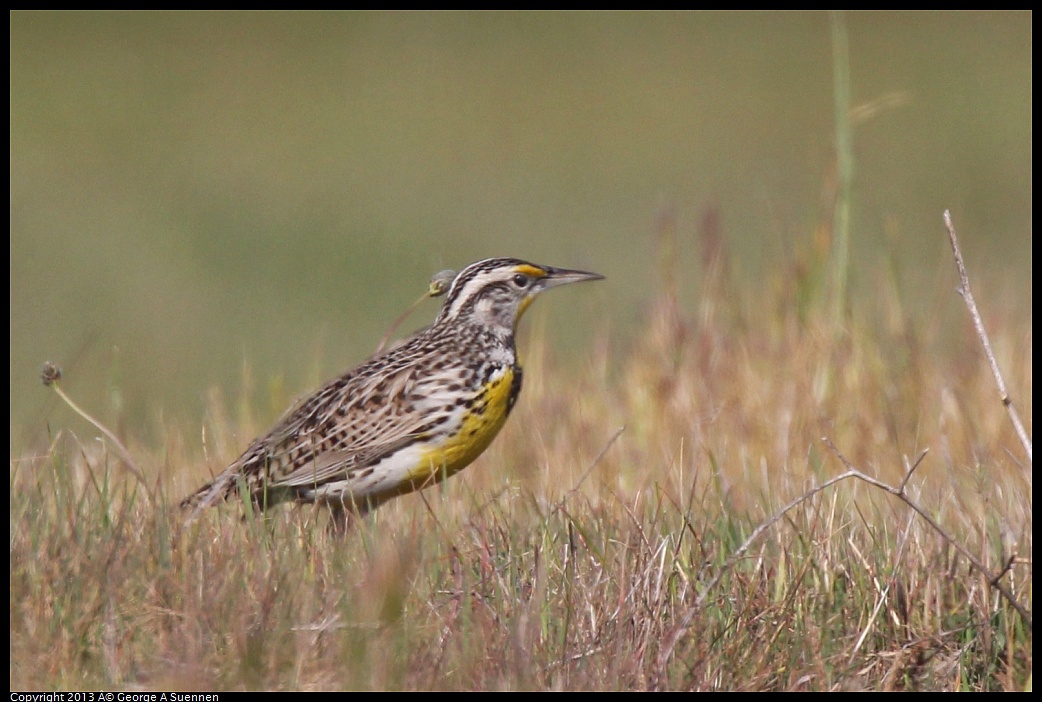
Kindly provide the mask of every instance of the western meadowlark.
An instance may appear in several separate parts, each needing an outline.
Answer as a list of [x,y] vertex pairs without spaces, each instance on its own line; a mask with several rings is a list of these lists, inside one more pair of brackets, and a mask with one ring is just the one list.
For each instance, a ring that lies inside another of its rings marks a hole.
[[445,295],[445,303],[432,324],[331,381],[292,407],[268,433],[255,440],[226,470],[181,503],[194,512],[243,492],[261,509],[286,501],[327,504],[339,524],[351,514],[362,515],[393,497],[428,487],[462,470],[486,449],[504,424],[517,399],[523,380],[515,345],[515,334],[520,318],[538,293],[558,285],[604,278],[595,273],[542,266],[511,258],[492,258],[472,263],[453,277],[451,270],[436,275],[426,296]]

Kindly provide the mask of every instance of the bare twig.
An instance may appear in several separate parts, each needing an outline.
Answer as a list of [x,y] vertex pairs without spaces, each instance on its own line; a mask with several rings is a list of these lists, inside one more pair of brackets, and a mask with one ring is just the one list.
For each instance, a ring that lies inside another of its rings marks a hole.
[[625,425],[618,427],[615,433],[611,436],[580,478],[575,484],[547,514],[552,514],[562,507],[569,497],[577,491],[591,473],[599,464],[607,452],[625,430]]
[[1009,569],[1009,563],[999,575],[992,574],[987,567],[963,545],[959,543],[922,508],[907,495],[905,488],[910,478],[929,452],[925,449],[910,466],[905,461],[906,471],[900,484],[896,487],[871,476],[857,469],[836,447],[828,438],[824,436],[823,440],[848,470],[811,489],[786,505],[782,509],[756,528],[723,564],[716,575],[706,586],[661,649],[658,657],[659,675],[664,677],[665,667],[682,635],[690,628],[692,620],[702,607],[707,596],[720,582],[728,570],[741,559],[754,542],[789,511],[829,487],[849,478],[855,478],[896,496],[922,518],[947,542],[966,558],[974,568],[986,577],[990,585],[1000,593],[1021,616],[1029,631],[1033,628],[1031,614],[999,580]]
[[114,446],[117,454],[126,467],[142,486],[150,502],[155,504],[155,497],[144,477],[143,473],[131,456],[129,452],[116,435],[99,421],[94,418],[76,404],[58,385],[62,375],[60,367],[53,363],[46,362],[40,374],[41,380],[45,386],[51,387],[62,400],[74,411],[100,431]]
[[547,510],[545,518],[548,518],[563,510],[567,516],[568,512],[563,508],[571,496],[576,493],[595,468],[599,465],[605,455],[612,446],[619,438],[625,430],[625,425],[619,427],[616,431],[607,441],[600,451],[574,485],[554,504]]
[[971,292],[969,278],[958,243],[950,212],[946,210],[943,215],[960,278],[960,285],[957,290],[966,303],[974,323],[975,328],[994,376],[1001,398],[1026,453],[1029,463],[1032,462],[1032,442],[1008,393],[980,315]]
[[856,470],[851,470],[828,480],[820,485],[811,489],[786,505],[782,509],[756,528],[750,535],[723,564],[714,578],[708,583],[661,650],[658,658],[659,670],[663,670],[681,636],[689,627],[695,615],[701,608],[707,596],[720,582],[731,567],[742,558],[751,545],[767,530],[783,517],[787,512],[829,487],[848,478],[859,476]]
[[990,585],[996,589],[1020,614],[1029,630],[1033,627],[1031,614],[999,580],[1007,572],[1008,567],[996,576],[986,566],[963,545],[958,542],[921,507],[908,496],[904,488],[907,483],[907,479],[926,455],[925,449],[915,463],[909,468],[900,487],[895,487],[871,477],[855,468],[826,436],[823,440],[844,465],[849,469],[847,474],[869,483],[896,496],[926,521],[929,526],[969,561],[976,570],[986,577]]
[[437,273],[431,278],[428,289],[397,318],[392,323],[390,327],[381,339],[375,351],[376,355],[381,353],[386,347],[391,337],[400,324],[426,299],[438,297],[446,293],[456,275],[455,271],[446,269]]

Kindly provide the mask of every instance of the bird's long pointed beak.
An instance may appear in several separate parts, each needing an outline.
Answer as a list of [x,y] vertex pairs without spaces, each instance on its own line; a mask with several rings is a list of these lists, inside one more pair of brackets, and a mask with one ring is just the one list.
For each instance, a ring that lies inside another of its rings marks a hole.
[[546,268],[547,274],[543,281],[543,289],[549,288],[571,283],[605,279],[603,275],[596,273],[579,270],[555,268]]

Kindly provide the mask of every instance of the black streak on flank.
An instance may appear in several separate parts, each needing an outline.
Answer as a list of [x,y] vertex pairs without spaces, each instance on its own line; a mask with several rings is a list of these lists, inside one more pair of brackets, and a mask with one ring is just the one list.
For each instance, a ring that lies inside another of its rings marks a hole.
[[513,408],[521,390],[523,378],[523,371],[520,365],[515,364],[513,368],[513,375],[507,403],[507,415]]

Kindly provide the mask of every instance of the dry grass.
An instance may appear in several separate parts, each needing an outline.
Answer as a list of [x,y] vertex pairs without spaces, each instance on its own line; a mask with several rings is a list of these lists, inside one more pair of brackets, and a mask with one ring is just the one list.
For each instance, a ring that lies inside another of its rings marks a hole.
[[[138,483],[103,446],[60,432],[49,447],[11,460],[11,689],[333,689],[1018,690],[1031,686],[1031,626],[954,549],[901,502],[862,482],[841,482],[790,511],[730,567],[724,564],[753,530],[795,497],[845,469],[820,440],[827,435],[860,469],[896,484],[904,474],[903,458],[932,450],[909,483],[910,495],[996,574],[1017,555],[1003,583],[1030,610],[1032,546],[1031,477],[968,323],[950,338],[938,321],[916,319],[883,275],[875,298],[856,307],[845,330],[827,321],[826,305],[797,271],[752,293],[733,285],[719,250],[707,256],[705,282],[696,299],[682,300],[667,269],[637,341],[620,342],[605,328],[579,368],[559,365],[537,327],[525,338],[526,388],[505,433],[474,466],[442,487],[392,502],[337,540],[308,509],[284,509],[265,519],[240,520],[233,504],[185,528],[172,505],[209,472],[233,458],[255,426],[233,422],[216,399],[206,427],[207,455],[171,429],[165,445],[130,449],[157,488],[159,508],[149,507]],[[990,329],[1009,385],[1031,430],[1031,310],[1009,306]],[[989,288],[975,281],[985,311]]]

